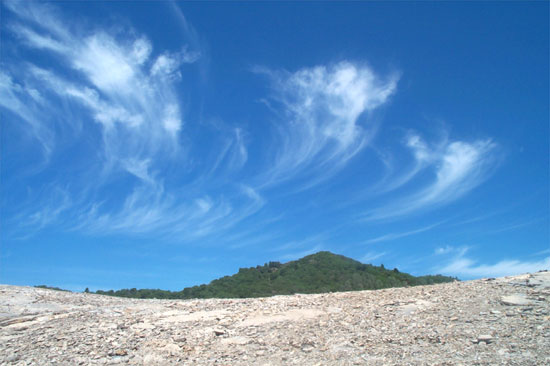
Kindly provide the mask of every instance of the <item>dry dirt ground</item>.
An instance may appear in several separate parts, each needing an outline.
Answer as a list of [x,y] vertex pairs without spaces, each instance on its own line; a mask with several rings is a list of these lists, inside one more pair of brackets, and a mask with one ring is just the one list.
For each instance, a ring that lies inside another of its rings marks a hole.
[[94,364],[167,365],[545,365],[550,365],[550,271],[525,275],[419,287],[312,295],[299,295],[252,299],[172,300],[145,300],[123,299],[91,294],[69,293],[27,287],[0,285],[0,365],[83,365]]

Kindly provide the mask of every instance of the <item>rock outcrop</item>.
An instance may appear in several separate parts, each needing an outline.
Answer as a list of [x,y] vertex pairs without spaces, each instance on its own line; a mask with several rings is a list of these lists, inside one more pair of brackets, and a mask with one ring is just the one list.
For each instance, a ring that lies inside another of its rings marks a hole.
[[550,271],[519,276],[394,289],[309,295],[278,296],[269,298],[189,300],[184,301],[123,299],[91,294],[70,293],[27,287],[0,285],[0,365],[114,365],[119,364],[142,365],[446,365],[549,365],[550,359]]

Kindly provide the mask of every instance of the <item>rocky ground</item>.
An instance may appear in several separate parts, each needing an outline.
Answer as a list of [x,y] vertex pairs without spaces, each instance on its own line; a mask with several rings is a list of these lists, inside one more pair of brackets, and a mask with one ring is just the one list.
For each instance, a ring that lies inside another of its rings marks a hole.
[[514,365],[550,365],[550,272],[539,272],[529,275],[406,288],[312,295],[281,296],[253,299],[173,300],[139,300],[115,298],[93,294],[71,293],[26,287],[0,286],[0,365],[83,365],[93,364],[170,365]]

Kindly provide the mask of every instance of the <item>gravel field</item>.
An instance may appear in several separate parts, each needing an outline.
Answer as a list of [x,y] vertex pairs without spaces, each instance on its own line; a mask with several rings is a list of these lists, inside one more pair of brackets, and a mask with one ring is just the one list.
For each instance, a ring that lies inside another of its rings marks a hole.
[[115,298],[92,294],[61,292],[37,288],[0,285],[0,365],[11,365],[324,365],[550,365],[550,271],[518,276],[406,288],[310,295],[298,295],[251,299],[170,300],[142,300]]

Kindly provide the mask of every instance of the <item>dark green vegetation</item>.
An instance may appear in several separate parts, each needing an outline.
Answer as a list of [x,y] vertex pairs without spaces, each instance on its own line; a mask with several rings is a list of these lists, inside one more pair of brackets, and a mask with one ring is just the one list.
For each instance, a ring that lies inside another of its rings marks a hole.
[[417,277],[395,270],[388,270],[381,266],[380,267],[361,263],[352,259],[325,251],[310,255],[298,260],[282,264],[278,262],[270,262],[261,266],[240,269],[238,273],[231,276],[227,276],[214,280],[210,284],[191,287],[175,292],[153,289],[129,289],[104,291],[98,290],[96,294],[136,298],[162,298],[179,299],[204,298],[234,298],[257,297],[299,293],[317,293],[379,289],[393,287],[424,285],[453,281],[457,279],[440,275]]
[[38,288],[48,289],[52,290],[59,291],[71,292],[71,291],[64,289],[62,289],[58,287],[53,287],[45,285],[37,285],[33,287]]

